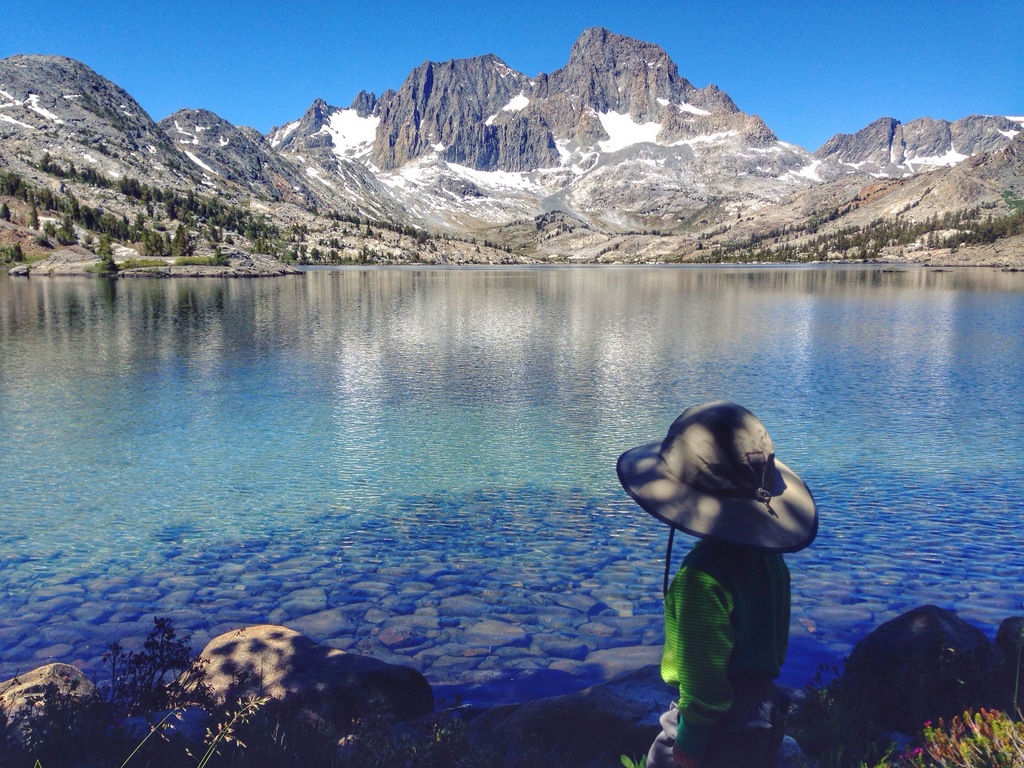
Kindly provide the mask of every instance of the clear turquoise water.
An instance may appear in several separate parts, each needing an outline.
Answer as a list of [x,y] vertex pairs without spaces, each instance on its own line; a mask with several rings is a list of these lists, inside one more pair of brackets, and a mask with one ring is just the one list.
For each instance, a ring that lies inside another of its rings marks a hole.
[[789,680],[808,677],[820,661],[837,662],[867,630],[926,602],[951,608],[992,636],[1001,618],[1024,613],[1024,397],[1024,275],[983,269],[953,271],[850,268],[345,269],[263,281],[0,279],[0,680],[56,658],[94,668],[109,641],[143,639],[155,616],[171,616],[199,647],[217,633],[259,621],[288,624],[321,641],[418,667],[437,685],[523,695],[578,686],[658,656],[665,529],[630,504],[614,477],[615,458],[627,447],[661,438],[674,416],[688,405],[723,396],[744,403],[766,423],[781,458],[807,480],[821,507],[821,533],[812,548],[789,557],[795,592]]

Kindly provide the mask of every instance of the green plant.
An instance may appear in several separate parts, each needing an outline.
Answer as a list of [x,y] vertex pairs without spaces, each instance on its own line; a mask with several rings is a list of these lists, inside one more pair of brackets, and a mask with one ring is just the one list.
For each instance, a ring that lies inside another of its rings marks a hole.
[[1020,768],[1024,763],[1024,723],[1013,721],[1003,712],[981,709],[976,712],[967,712],[955,717],[947,724],[941,721],[937,727],[926,724],[923,733],[923,753],[939,768]]
[[164,729],[169,725],[169,721],[175,717],[180,717],[181,712],[181,708],[175,708],[167,713],[156,725],[152,727],[146,735],[135,747],[125,760],[121,764],[121,768],[124,768],[140,750],[144,747],[151,737],[155,734],[163,735]]
[[642,755],[638,758],[634,759],[624,754],[620,756],[620,761],[624,768],[645,768],[646,764],[646,756]]
[[[46,766],[57,768],[64,765],[73,765],[81,756],[103,751],[106,734],[96,725],[106,722],[103,703],[99,696],[78,690],[77,681],[72,680],[66,688],[50,682],[35,696],[30,704],[22,707],[9,718],[9,753],[12,758],[31,756]],[[7,764],[4,758],[7,751],[0,748],[0,763]]]
[[20,244],[21,243],[16,243],[12,246],[8,247],[0,247],[0,262],[6,263],[10,262],[17,263],[25,260],[25,256]]
[[150,259],[140,258],[138,259],[128,259],[120,263],[119,268],[121,270],[158,267],[163,267],[167,265],[167,262],[161,259]]
[[215,257],[184,256],[175,259],[173,263],[177,266],[218,266],[222,265],[221,260]]
[[116,274],[119,270],[118,266],[112,257],[100,257],[99,261],[89,271],[98,273],[99,274]]
[[1024,661],[1024,627],[1023,625],[1017,640],[1018,650],[1015,672],[1014,690],[1012,701],[1013,707],[1018,714],[1021,712],[1020,686],[1022,661]]

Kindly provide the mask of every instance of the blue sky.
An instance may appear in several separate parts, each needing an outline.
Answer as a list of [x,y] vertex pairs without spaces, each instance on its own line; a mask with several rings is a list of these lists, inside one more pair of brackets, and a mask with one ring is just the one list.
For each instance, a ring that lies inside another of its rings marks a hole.
[[573,42],[586,27],[599,26],[662,46],[678,65],[680,73],[699,88],[712,82],[727,92],[744,112],[760,115],[780,138],[814,150],[836,132],[853,132],[884,115],[906,121],[923,116],[953,120],[973,113],[1024,115],[1024,0],[922,1],[755,2],[751,0],[725,2],[617,0],[514,2],[436,0],[430,3],[379,1],[364,2],[143,0],[137,3],[37,0],[4,0],[0,29],[0,59],[15,53],[53,53],[76,58],[128,90],[156,121],[183,107],[208,109],[237,125],[250,125],[263,132],[299,117],[317,96],[336,106],[348,106],[359,91],[395,90],[419,63],[493,53],[527,76],[555,70],[565,65]]

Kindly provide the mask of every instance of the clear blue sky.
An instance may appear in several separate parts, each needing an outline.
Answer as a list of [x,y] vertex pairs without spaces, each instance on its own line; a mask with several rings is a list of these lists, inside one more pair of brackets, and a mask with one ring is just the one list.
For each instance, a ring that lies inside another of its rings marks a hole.
[[0,59],[16,53],[51,53],[77,58],[130,92],[156,121],[183,107],[208,109],[237,125],[250,125],[263,132],[299,117],[317,96],[336,106],[348,106],[360,89],[376,92],[399,87],[407,74],[420,63],[492,53],[528,76],[553,71],[565,65],[573,42],[586,27],[599,26],[662,46],[678,65],[680,73],[698,87],[713,83],[729,93],[742,111],[760,115],[782,139],[814,150],[836,132],[854,132],[882,115],[906,121],[923,116],[953,120],[973,113],[1024,115],[1024,0],[886,0],[762,2],[739,0],[729,2],[614,0],[523,2],[446,0],[424,3],[371,0],[364,2],[143,0],[137,3],[39,0],[4,0],[0,21]]

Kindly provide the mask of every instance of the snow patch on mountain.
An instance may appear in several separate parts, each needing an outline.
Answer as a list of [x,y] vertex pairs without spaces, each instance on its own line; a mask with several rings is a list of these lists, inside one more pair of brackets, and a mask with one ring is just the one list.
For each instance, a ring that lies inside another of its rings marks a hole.
[[[684,102],[679,104],[674,105],[680,113],[688,113],[700,116],[709,116],[711,112]],[[671,102],[663,98],[658,98],[657,103],[663,107],[669,106]]]
[[[529,104],[530,100],[524,93],[520,92],[521,93],[514,97],[500,110],[503,112],[519,112],[526,108]],[[496,113],[488,117],[485,121],[485,125],[493,125],[499,115]]]
[[956,151],[954,147],[950,144],[950,148],[942,155],[915,157],[905,159],[905,164],[909,166],[922,165],[937,167],[949,167],[957,165],[964,160],[968,159],[969,155],[965,155]]
[[[175,141],[180,144],[190,144],[199,145],[199,140],[197,134],[187,130],[182,127],[177,119],[175,119],[174,124],[176,131],[180,134],[189,138],[183,139],[180,138]],[[201,131],[201,128],[197,128],[196,131]]]
[[[8,99],[10,103],[0,105],[0,107],[23,106],[35,112],[41,116],[57,124],[64,124],[64,120],[54,113],[39,105],[40,96],[31,92],[24,101],[18,100],[11,94],[4,90],[0,90],[0,95]],[[32,127],[21,123],[17,123],[25,127]],[[10,122],[11,118],[6,121]]]
[[686,145],[691,147],[701,144],[710,144],[723,143],[728,140],[739,136],[739,131],[722,131],[714,133],[682,140],[675,142],[670,146],[681,146]]
[[[322,127],[321,131],[327,133],[331,138],[335,154],[344,159],[362,157],[371,153],[380,117],[361,117],[355,109],[340,109],[330,115],[328,124]],[[288,125],[277,142],[279,143],[291,133],[298,123]]]
[[641,143],[657,143],[657,137],[661,127],[659,123],[650,122],[641,124],[634,121],[630,115],[614,112],[598,113],[598,117],[609,139],[598,143],[601,151],[611,153]]
[[65,123],[60,117],[39,105],[40,96],[36,94],[29,94],[25,103],[31,110],[52,121],[59,124]]
[[457,174],[490,192],[522,192],[534,194],[538,194],[542,191],[530,178],[527,174],[501,171],[480,171],[466,166],[451,163],[447,166]]
[[276,133],[271,140],[271,146],[275,148],[281,144],[285,139],[299,127],[301,120],[297,120],[285,125],[283,129]]
[[219,176],[221,175],[208,165],[195,154],[187,150],[182,150],[187,157],[198,166],[212,174]]
[[311,166],[306,166],[305,170],[308,175],[329,188],[334,190],[334,185],[322,176],[320,171],[318,168]]
[[[34,126],[31,126],[16,119],[6,114],[0,113],[0,121],[7,122],[18,126],[24,128],[32,130]],[[9,106],[7,105],[0,105],[1,106]]]
[[823,161],[814,158],[810,164],[794,170],[790,170],[786,175],[807,179],[813,182],[820,182],[823,180],[818,171]]

